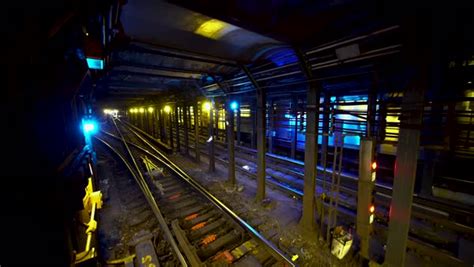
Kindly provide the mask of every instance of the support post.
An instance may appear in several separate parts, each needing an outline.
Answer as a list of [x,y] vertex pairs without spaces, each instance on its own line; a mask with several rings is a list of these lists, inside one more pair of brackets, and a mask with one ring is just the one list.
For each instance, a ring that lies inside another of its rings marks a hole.
[[266,157],[266,115],[265,117],[266,109],[266,96],[264,90],[259,89],[257,93],[257,141],[257,192],[256,199],[258,202],[262,201],[265,197],[266,166],[265,155]]
[[237,110],[237,114],[236,122],[237,126],[236,127],[237,141],[237,145],[241,146],[241,116],[240,105]]
[[367,115],[366,136],[371,138],[374,133],[375,125],[376,104],[377,100],[377,95],[375,91],[376,89],[376,79],[375,79],[373,88],[371,89],[368,96]]
[[169,128],[168,126],[169,134],[169,144],[172,150],[174,149],[173,134],[173,121],[172,119],[173,115],[171,109],[169,113],[168,112]]
[[182,111],[183,117],[183,121],[184,139],[185,155],[188,156],[189,154],[189,145],[188,126],[188,109],[186,104],[183,104]]
[[216,141],[218,140],[220,135],[219,134],[219,103],[216,101],[215,100],[213,107],[214,107],[215,123],[215,128],[214,132],[215,140]]
[[256,102],[250,106],[251,112],[251,133],[251,148],[255,149],[256,147],[256,130],[257,124],[256,119],[257,115]]
[[370,237],[372,230],[373,217],[369,218],[374,212],[370,210],[373,203],[373,193],[375,178],[375,168],[371,168],[374,161],[374,157],[373,153],[374,149],[374,140],[370,138],[362,138],[360,142],[359,159],[359,172],[358,187],[357,210],[357,223],[356,227],[360,242],[360,253],[363,258],[370,259],[369,251]]
[[293,116],[294,122],[292,135],[291,150],[291,158],[295,159],[296,158],[297,144],[298,123],[298,119],[297,118],[298,112],[297,108],[298,100],[296,95],[292,97],[291,102],[291,108]]
[[246,66],[242,66],[243,70],[244,71],[256,90],[257,96],[257,108],[256,112],[257,134],[257,138],[256,142],[257,148],[257,184],[256,201],[261,202],[265,197],[266,168],[266,162],[265,160],[266,154],[266,97],[265,90],[260,87],[257,82],[253,77],[250,72]]
[[175,120],[175,127],[176,137],[176,149],[179,154],[181,149],[180,146],[180,136],[179,119],[179,110],[178,103],[176,103],[175,106],[174,114]]
[[319,94],[319,89],[313,84],[311,84],[308,89],[307,97],[306,118],[307,118],[306,125],[305,155],[304,162],[304,184],[303,207],[302,225],[304,229],[312,231],[314,230],[315,222],[315,195],[316,183],[318,154],[317,150],[318,146],[317,142],[318,138],[318,126]]
[[197,101],[194,104],[193,110],[194,116],[194,131],[195,149],[195,158],[196,162],[200,162],[200,157],[199,138],[199,124],[198,109],[199,105]]
[[322,127],[323,127],[322,145],[321,160],[323,167],[325,167],[327,162],[328,145],[329,139],[329,131],[330,111],[330,98],[331,96],[326,92],[325,96],[324,97],[323,118],[323,123]]
[[209,130],[209,137],[207,141],[209,150],[209,172],[214,172],[215,170],[214,145],[215,139],[214,131],[213,126],[214,128],[214,120],[213,122],[214,114],[214,101],[212,98],[211,103],[211,107],[209,111],[209,126],[208,124]]
[[275,129],[274,128],[274,114],[275,116],[274,107],[274,102],[272,98],[269,102],[269,109],[268,114],[270,127],[268,137],[268,151],[269,153],[273,153],[273,134]]
[[425,83],[418,86],[412,85],[404,94],[404,98],[402,101],[402,105],[400,129],[396,156],[394,181],[392,189],[392,196],[387,247],[385,261],[389,267],[400,266],[404,267],[411,214],[414,188],[416,176],[417,163],[420,138],[420,131],[422,119],[424,94]]
[[234,148],[235,150],[234,131],[234,111],[231,109],[230,104],[230,100],[227,101],[226,110],[226,117],[227,121],[226,124],[227,132],[228,154],[228,181],[231,185],[235,185],[236,183],[235,168],[235,153]]
[[296,49],[296,52],[303,71],[308,81],[306,116],[306,138],[305,142],[304,177],[303,213],[301,221],[301,225],[304,230],[311,232],[315,231],[315,197],[318,156],[318,138],[319,116],[320,94],[321,89],[319,84],[310,81],[313,77],[311,69],[309,64],[306,60],[303,53]]

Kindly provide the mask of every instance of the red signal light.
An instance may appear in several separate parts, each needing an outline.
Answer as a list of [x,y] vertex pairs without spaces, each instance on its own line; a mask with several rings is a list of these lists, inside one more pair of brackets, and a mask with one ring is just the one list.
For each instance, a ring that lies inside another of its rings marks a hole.
[[370,213],[374,213],[375,209],[375,206],[373,205],[371,205],[369,209]]
[[377,163],[375,162],[374,161],[371,165],[372,169],[375,170],[376,170],[377,167]]

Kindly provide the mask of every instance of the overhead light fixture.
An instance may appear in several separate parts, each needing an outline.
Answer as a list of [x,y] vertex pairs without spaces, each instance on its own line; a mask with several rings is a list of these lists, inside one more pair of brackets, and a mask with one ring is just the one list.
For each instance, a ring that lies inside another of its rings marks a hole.
[[103,60],[99,58],[94,58],[88,57],[86,58],[87,64],[89,69],[92,69],[103,70],[104,66],[104,64]]
[[210,19],[199,25],[200,26],[193,32],[204,37],[216,40],[220,38],[226,34],[234,30],[238,29],[238,27],[216,19]]
[[232,101],[230,104],[230,106],[231,110],[237,111],[236,110],[238,109],[239,105],[237,101]]
[[204,102],[202,107],[204,107],[202,108],[206,111],[210,111],[212,107],[212,104],[209,102]]

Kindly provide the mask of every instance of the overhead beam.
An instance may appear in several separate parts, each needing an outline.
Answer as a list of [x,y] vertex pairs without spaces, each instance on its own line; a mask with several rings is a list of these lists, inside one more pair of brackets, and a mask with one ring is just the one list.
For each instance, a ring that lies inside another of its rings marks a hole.
[[130,66],[146,68],[150,68],[159,70],[168,71],[179,73],[185,73],[199,75],[210,75],[217,76],[222,75],[227,73],[228,72],[223,72],[213,71],[206,68],[195,68],[197,69],[183,68],[181,65],[179,68],[175,67],[158,66],[158,65],[145,64],[127,59],[120,59],[122,58],[115,60],[117,66]]
[[148,44],[145,42],[132,42],[130,46],[129,45],[129,50],[132,50],[138,52],[161,55],[169,57],[178,58],[195,61],[227,66],[234,67],[238,68],[238,64],[235,61],[213,57],[206,55],[201,55],[194,52],[185,51],[183,50],[179,50],[174,48],[172,49],[156,45],[157,44]]
[[162,77],[168,78],[183,79],[195,79],[199,80],[202,78],[202,74],[192,73],[178,72],[149,67],[149,68],[133,66],[119,65],[121,66],[116,66],[112,69],[111,73],[122,73],[132,75],[144,75]]

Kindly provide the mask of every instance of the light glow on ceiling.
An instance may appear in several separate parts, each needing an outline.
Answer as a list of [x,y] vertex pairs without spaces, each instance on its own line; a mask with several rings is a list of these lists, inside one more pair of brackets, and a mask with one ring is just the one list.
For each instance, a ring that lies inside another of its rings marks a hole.
[[202,23],[194,32],[194,33],[205,37],[208,38],[216,40],[219,39],[226,34],[236,29],[238,29],[238,27],[216,19],[211,19]]

